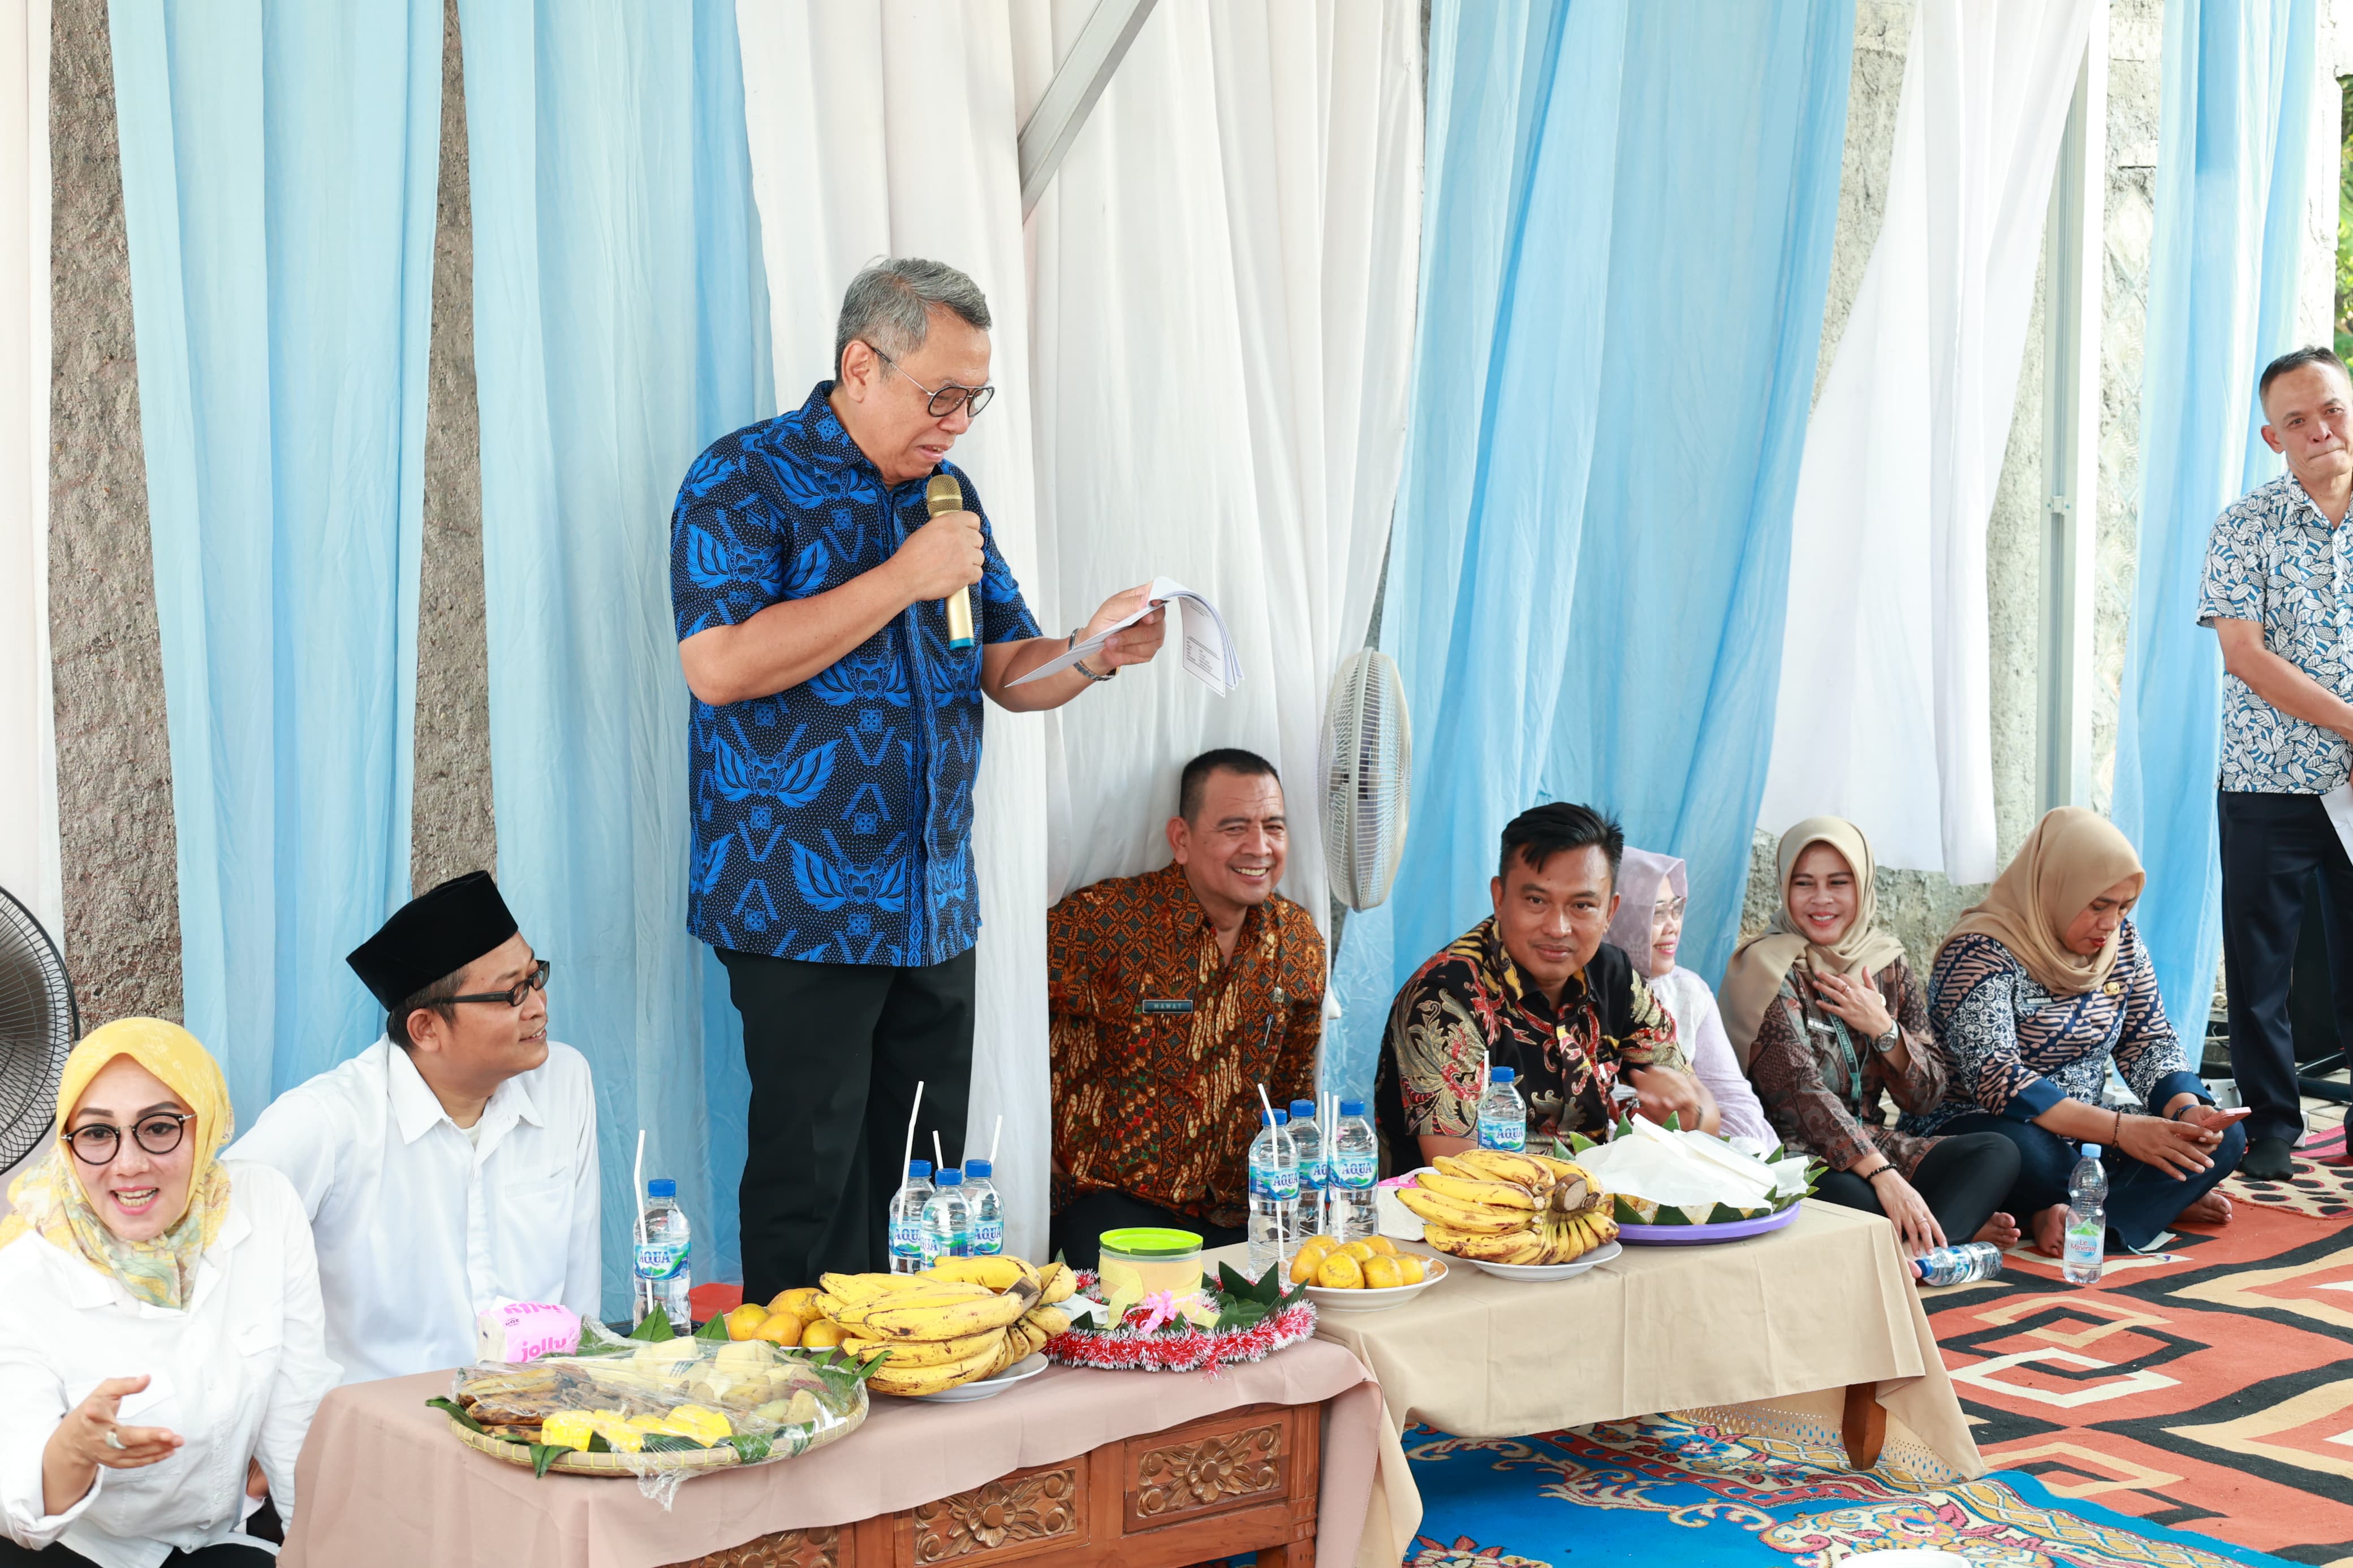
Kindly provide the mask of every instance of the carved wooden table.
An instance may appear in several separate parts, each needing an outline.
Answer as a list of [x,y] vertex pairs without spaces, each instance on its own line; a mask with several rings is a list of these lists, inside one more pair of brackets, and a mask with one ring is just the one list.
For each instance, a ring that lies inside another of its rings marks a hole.
[[1020,1562],[1037,1568],[1116,1563],[1124,1568],[1171,1568],[1253,1551],[1263,1568],[1314,1568],[1322,1405],[1254,1405],[1153,1434],[1109,1443],[1071,1459],[1018,1471],[950,1497],[849,1525],[779,1531],[673,1568],[929,1568],[933,1564],[990,1565]]

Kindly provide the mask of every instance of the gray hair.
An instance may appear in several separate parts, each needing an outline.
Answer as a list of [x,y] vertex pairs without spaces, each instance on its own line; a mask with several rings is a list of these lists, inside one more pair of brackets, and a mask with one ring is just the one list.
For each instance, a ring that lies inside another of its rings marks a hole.
[[982,291],[968,275],[946,264],[919,258],[892,258],[870,263],[852,280],[844,296],[837,329],[836,377],[840,376],[847,346],[859,339],[894,359],[902,359],[922,346],[927,335],[929,309],[943,308],[980,331],[989,331],[993,321]]

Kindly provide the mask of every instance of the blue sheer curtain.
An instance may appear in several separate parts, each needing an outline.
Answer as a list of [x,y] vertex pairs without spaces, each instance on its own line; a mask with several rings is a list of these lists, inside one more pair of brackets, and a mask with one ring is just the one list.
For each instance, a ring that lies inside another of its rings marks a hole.
[[1581,799],[1620,815],[1632,841],[1689,860],[1693,897],[1685,962],[1713,979],[1735,934],[1770,740],[1795,483],[1813,383],[1837,204],[1852,48],[1852,0],[1684,8],[1623,0],[1441,0],[1431,16],[1421,305],[1408,452],[1383,611],[1382,647],[1400,661],[1416,731],[1413,823],[1393,897],[1345,923],[1337,966],[1344,1016],[1324,1074],[1333,1088],[1368,1089],[1390,997],[1413,967],[1484,915],[1501,826],[1541,799]]
[[668,604],[668,516],[691,458],[718,435],[774,413],[765,281],[754,218],[733,0],[658,7],[615,0],[518,5],[500,0],[460,0],[470,159],[492,758],[501,885],[527,935],[554,963],[550,1033],[587,1055],[598,1086],[607,1306],[626,1299],[635,1136],[647,1130],[646,1174],[671,1176],[698,1231],[696,1279],[740,1279],[735,1222],[745,1100],[738,1035],[718,965],[685,931],[687,701]]
[[2211,526],[2223,507],[2283,468],[2257,434],[2263,421],[2254,388],[2263,363],[2294,346],[2312,94],[2323,72],[2316,53],[2316,0],[2168,0],[2163,47],[2162,117],[2143,388],[2141,510],[2137,573],[2121,698],[2112,818],[2137,844],[2149,877],[2136,918],[2151,952],[2168,1014],[2189,1039],[2200,1037],[2211,1003],[2221,939],[2215,789],[2219,763],[2221,665],[2215,634],[2197,625],[2197,598]]
[[354,1053],[381,1031],[382,1016],[343,961],[407,894],[417,599],[443,20],[438,0],[341,0],[331,6],[112,0],[110,16],[153,549],[173,768],[185,1023],[218,1057],[244,1124],[278,1091]]

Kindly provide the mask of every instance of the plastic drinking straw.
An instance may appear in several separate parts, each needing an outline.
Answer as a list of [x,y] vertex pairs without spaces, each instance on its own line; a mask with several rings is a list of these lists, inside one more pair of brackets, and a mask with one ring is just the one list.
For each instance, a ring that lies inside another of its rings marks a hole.
[[934,1134],[934,1171],[935,1174],[945,1170],[939,1132],[935,1128]]
[[644,1227],[644,1202],[645,1189],[642,1175],[643,1156],[646,1136],[645,1131],[641,1126],[638,1138],[633,1174],[633,1236],[637,1246],[641,1248],[645,1241]]
[[[1266,1116],[1268,1126],[1275,1140],[1278,1152],[1288,1142],[1285,1129],[1275,1122],[1272,1110],[1265,1085],[1261,1081],[1257,1087]],[[1284,1226],[1278,1208],[1276,1215],[1277,1259],[1275,1266],[1279,1279],[1286,1277],[1288,1272],[1284,1258]],[[1268,1032],[1271,1033],[1271,1020]]]
[[924,1080],[919,1080],[910,1117],[900,1170],[903,1180],[908,1167],[912,1162],[913,1141],[924,1088]]
[[990,1148],[990,1160],[992,1179],[994,1174],[998,1148],[1001,1142],[1002,1126],[1004,1118],[1001,1112],[996,1120]]

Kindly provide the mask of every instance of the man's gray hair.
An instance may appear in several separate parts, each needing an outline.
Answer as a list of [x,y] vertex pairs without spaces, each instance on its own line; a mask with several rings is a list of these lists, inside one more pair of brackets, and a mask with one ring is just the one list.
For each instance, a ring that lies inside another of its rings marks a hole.
[[927,335],[929,309],[935,306],[948,310],[979,331],[989,331],[993,322],[983,293],[970,277],[952,266],[920,258],[891,258],[868,264],[852,280],[844,297],[837,328],[836,374],[839,378],[848,345],[858,339],[897,361],[921,348]]

